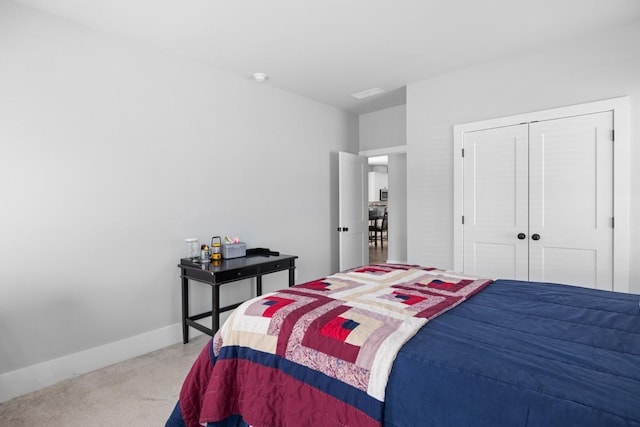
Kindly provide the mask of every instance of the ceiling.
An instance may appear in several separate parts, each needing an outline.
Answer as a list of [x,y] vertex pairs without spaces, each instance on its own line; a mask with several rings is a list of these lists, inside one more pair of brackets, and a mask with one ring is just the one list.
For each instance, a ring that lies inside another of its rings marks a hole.
[[[13,0],[97,29],[213,64],[217,67],[248,79],[256,72],[268,73],[269,78],[263,83],[359,114],[403,104],[406,99],[405,85],[451,70],[591,34],[636,21],[640,26],[640,0],[298,0]],[[384,89],[384,93],[360,100],[349,95],[372,88]]]

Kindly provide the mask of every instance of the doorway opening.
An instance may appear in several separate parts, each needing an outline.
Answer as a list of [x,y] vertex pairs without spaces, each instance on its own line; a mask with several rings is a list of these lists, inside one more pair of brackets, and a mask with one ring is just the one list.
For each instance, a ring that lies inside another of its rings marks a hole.
[[371,264],[382,263],[386,263],[388,259],[388,198],[389,194],[388,183],[388,156],[386,155],[368,157],[368,201],[369,223],[369,261]]

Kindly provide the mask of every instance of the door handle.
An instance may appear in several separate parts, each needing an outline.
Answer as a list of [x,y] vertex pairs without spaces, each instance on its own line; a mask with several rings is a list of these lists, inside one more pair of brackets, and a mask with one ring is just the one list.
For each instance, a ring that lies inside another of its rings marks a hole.
[[537,241],[538,239],[539,241],[541,237],[540,235],[536,233],[531,236],[532,240]]
[[526,236],[524,233],[519,233],[517,236],[518,239],[523,240],[527,237]]

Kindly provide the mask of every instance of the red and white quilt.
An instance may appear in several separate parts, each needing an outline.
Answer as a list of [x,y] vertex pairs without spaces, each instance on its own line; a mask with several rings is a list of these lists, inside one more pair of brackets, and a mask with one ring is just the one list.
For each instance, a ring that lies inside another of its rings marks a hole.
[[[492,281],[431,268],[392,264],[380,264],[355,269],[258,297],[244,303],[234,311],[213,340],[211,379],[206,381],[207,390],[201,403],[200,422],[221,421],[233,414],[239,415],[250,425],[273,425],[273,409],[286,403],[286,413],[277,415],[278,419],[290,417],[298,425],[326,425],[329,413],[335,425],[380,425],[387,381],[397,352],[429,320],[456,306],[488,285]],[[251,388],[251,402],[243,388]],[[265,378],[265,384],[257,384],[256,378]],[[193,408],[183,408],[183,412],[194,413]],[[250,373],[238,372],[240,366]],[[299,396],[308,396],[303,403]]]

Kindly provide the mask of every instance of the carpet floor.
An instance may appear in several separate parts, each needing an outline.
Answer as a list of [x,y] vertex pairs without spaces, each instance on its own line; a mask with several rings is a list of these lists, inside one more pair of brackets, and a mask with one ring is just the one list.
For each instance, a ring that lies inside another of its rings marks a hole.
[[191,366],[208,340],[209,336],[200,336],[193,339],[186,345],[178,344],[82,375],[62,381],[56,384],[0,404],[0,426],[54,426],[58,427],[95,426],[163,426],[177,401],[182,383]]

